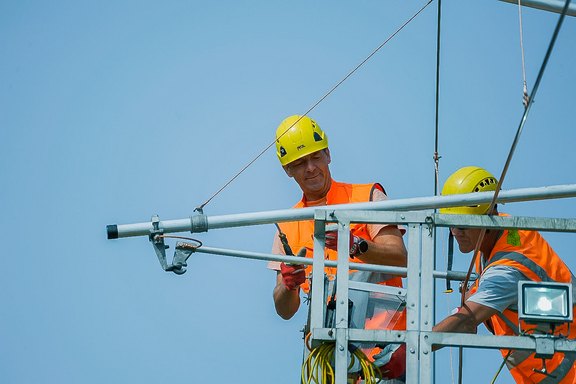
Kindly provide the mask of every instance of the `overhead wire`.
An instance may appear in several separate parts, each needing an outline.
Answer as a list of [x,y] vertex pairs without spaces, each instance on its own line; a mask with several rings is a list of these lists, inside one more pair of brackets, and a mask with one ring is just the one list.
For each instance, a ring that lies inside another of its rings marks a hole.
[[[492,211],[496,204],[497,199],[510,164],[527,119],[528,114],[534,101],[534,98],[538,90],[550,56],[555,44],[556,40],[570,4],[571,0],[566,0],[561,14],[554,30],[551,40],[540,68],[533,88],[529,98],[527,106],[525,108],[518,128],[501,174],[488,209],[488,213]],[[469,281],[473,266],[474,266],[485,234],[485,228],[481,232],[475,247],[473,256],[463,284],[465,288]],[[464,304],[466,289],[462,289],[462,304]]]
[[434,154],[433,158],[434,162],[435,177],[434,182],[434,195],[438,196],[439,174],[439,161],[441,157],[438,152],[439,140],[439,99],[440,77],[440,60],[441,26],[441,0],[438,0],[437,18],[436,61],[436,69],[435,104],[435,141]]
[[[510,149],[504,166],[488,209],[490,215],[496,204],[497,199],[519,140],[539,86],[560,29],[570,4],[571,0],[566,0],[563,10],[558,20],[542,64],[536,79],[534,87],[530,95],[527,93],[525,69],[523,41],[522,34],[522,25],[521,10],[519,10],[520,26],[520,36],[522,56],[522,66],[524,86],[523,91],[523,101],[525,108],[518,128],[514,139]],[[486,229],[482,228],[474,249],[473,255],[465,278],[462,284],[461,295],[461,305],[464,305],[466,297],[467,289],[472,270],[479,256],[482,243],[486,233]],[[459,374],[458,378],[459,384],[462,384],[463,358],[463,347],[459,346]],[[521,7],[521,0],[518,0],[519,8]]]
[[[566,0],[564,6],[553,33],[545,55],[537,76],[534,86],[530,94],[512,144],[510,149],[503,169],[498,182],[488,209],[489,215],[493,211],[500,191],[519,140],[526,122],[528,114],[534,101],[534,98],[537,93],[541,81],[561,27],[569,7],[571,0]],[[468,283],[474,266],[480,254],[480,249],[486,232],[486,228],[482,228],[474,249],[473,256],[462,286],[461,299],[461,305],[464,305],[466,296]]]
[[[434,195],[438,196],[439,176],[439,162],[441,158],[439,154],[439,118],[440,96],[440,70],[441,46],[442,4],[441,0],[438,0],[437,13],[437,24],[436,47],[436,72],[435,95],[435,138],[433,159],[434,163]],[[459,373],[458,377],[460,382],[462,375],[462,349],[460,346],[459,351]],[[448,253],[442,252],[448,255],[446,262],[447,270],[450,270],[452,266],[450,251]],[[450,357],[449,359],[451,368],[452,382],[454,382],[454,378],[452,366],[452,348],[450,348]],[[446,288],[445,293],[451,293],[450,281],[447,277],[446,282]],[[446,302],[448,305],[448,296],[446,296]]]
[[[343,83],[357,71],[379,51],[393,38],[422,12],[433,0],[428,0],[419,10],[406,21],[355,67],[350,71],[327,92],[302,114],[302,116],[306,116],[312,111],[329,96]],[[209,198],[202,204],[195,208],[195,211],[201,212],[206,205],[226,188],[248,168],[256,161],[270,148],[275,144],[276,140],[274,140],[268,145],[244,166],[219,189]],[[301,119],[298,119],[280,135],[281,138],[289,129],[297,123]]]

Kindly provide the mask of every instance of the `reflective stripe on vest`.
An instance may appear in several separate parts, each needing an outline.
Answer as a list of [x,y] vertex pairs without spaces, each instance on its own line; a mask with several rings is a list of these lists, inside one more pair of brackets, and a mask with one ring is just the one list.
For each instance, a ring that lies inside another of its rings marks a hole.
[[548,372],[552,377],[547,377],[538,384],[557,384],[561,382],[573,368],[574,364],[576,360],[576,355],[573,353],[569,353],[571,354],[566,353],[562,362],[559,364],[557,368],[550,372]]
[[[551,376],[549,377],[542,374],[543,380],[538,383],[540,384],[557,384],[561,382],[572,369],[576,360],[576,355],[573,353],[566,353],[560,363],[556,368],[551,371],[546,372]],[[529,358],[533,358],[534,352],[527,350],[514,350],[509,356],[506,362],[507,367],[511,370],[515,369],[516,367]]]
[[548,275],[546,271],[533,261],[528,258],[522,254],[515,252],[499,252],[490,258],[489,263],[486,268],[492,264],[496,262],[504,260],[508,260],[516,262],[522,265],[530,270],[536,274],[540,280],[545,282],[549,282],[553,281]]

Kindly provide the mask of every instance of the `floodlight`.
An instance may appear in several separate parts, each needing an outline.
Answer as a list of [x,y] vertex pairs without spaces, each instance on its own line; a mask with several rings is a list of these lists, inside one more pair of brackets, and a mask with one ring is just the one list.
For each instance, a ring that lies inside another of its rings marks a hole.
[[519,295],[518,300],[519,319],[529,323],[539,323],[554,324],[571,322],[573,319],[573,308],[572,285],[568,283],[521,281],[518,284]]

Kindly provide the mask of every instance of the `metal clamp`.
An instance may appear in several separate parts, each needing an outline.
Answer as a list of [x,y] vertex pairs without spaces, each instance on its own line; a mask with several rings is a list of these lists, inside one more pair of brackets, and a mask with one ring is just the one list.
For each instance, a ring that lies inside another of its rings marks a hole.
[[164,231],[159,226],[159,216],[155,215],[152,218],[152,223],[153,229],[150,230],[149,239],[151,241],[161,266],[163,270],[173,272],[176,274],[180,275],[185,273],[187,265],[186,261],[195,250],[197,246],[184,242],[178,242],[176,245],[172,264],[168,264],[166,256],[166,250],[170,247],[165,244],[163,235]]
[[535,340],[536,345],[535,352],[535,358],[550,359],[554,356],[555,352],[555,341],[556,337],[549,335],[531,335]]
[[425,224],[428,230],[428,236],[431,237],[432,237],[434,226],[434,218],[431,216],[427,216],[425,219]]

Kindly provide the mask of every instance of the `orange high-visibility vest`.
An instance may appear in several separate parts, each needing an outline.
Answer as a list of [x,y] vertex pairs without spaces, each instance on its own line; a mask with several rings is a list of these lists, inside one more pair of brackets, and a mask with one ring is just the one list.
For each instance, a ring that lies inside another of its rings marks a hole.
[[[485,264],[484,271],[493,266],[508,266],[516,269],[532,281],[574,283],[573,276],[570,270],[550,246],[537,231],[517,230],[504,230],[494,246]],[[535,352],[523,350],[513,350],[507,358],[507,365],[512,375],[517,383],[549,383],[571,384],[576,383],[576,356],[569,356],[559,352],[555,354],[552,359],[546,360],[546,368],[548,373],[556,377],[555,379],[533,371],[542,369],[542,359],[534,357]],[[496,335],[515,335],[518,331],[518,311],[507,309],[501,314],[492,316],[488,321],[489,329]],[[565,324],[556,327],[554,333],[564,335],[571,339],[576,338],[576,319],[569,326]],[[535,327],[522,323],[522,329],[525,330]],[[508,356],[509,350],[500,350],[504,357]],[[477,272],[481,272],[477,262]],[[515,330],[510,326],[515,324]]]
[[[376,188],[385,193],[384,189],[379,183],[371,184],[349,184],[337,182],[332,180],[330,189],[327,195],[326,205],[366,202],[371,201],[373,191]],[[308,221],[304,221],[281,223],[279,225],[282,231],[286,236],[291,249],[295,255],[302,247],[306,247],[306,257],[313,258],[313,243],[314,223],[313,219]],[[370,281],[368,282],[398,287],[402,287],[402,279],[398,276],[393,276],[380,273],[374,273],[368,274],[373,280],[376,276],[376,281]],[[352,223],[350,226],[351,233],[362,238],[371,240],[366,224],[360,224]],[[387,314],[388,318],[387,320],[373,318],[367,322],[367,329],[376,329],[378,324],[385,322],[389,322],[391,314]],[[405,311],[400,314],[400,319],[396,321],[398,314],[394,314],[395,318],[392,323],[397,322],[393,329],[405,329]],[[329,249],[325,249],[325,258],[329,260],[337,261],[337,252]],[[329,276],[335,276],[337,268],[325,267],[325,273]],[[293,207],[300,208],[307,207],[306,202],[303,197],[302,200]],[[310,287],[308,279],[301,287],[308,294]],[[305,268],[308,277],[312,271],[312,266],[310,265]],[[359,263],[363,262],[356,258],[349,260]],[[350,273],[362,273],[358,271],[350,271]]]

